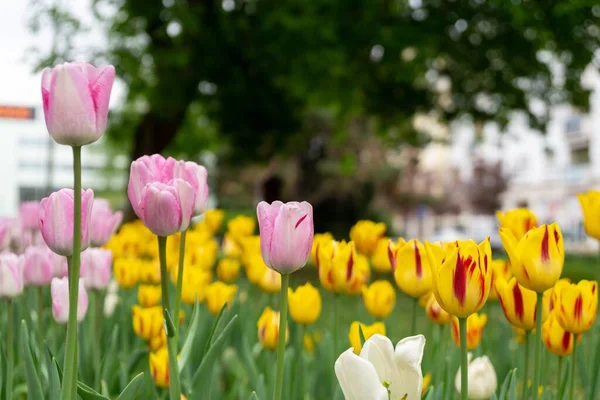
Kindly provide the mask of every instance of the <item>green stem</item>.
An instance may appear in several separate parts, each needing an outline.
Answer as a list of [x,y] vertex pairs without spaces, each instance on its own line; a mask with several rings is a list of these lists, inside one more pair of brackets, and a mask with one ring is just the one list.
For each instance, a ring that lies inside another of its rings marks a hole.
[[334,293],[334,316],[333,321],[334,325],[333,334],[333,347],[334,359],[337,359],[338,353],[338,327],[339,323],[338,318],[338,299],[339,295],[336,293]]
[[14,330],[13,307],[12,300],[8,298],[7,303],[7,339],[7,344],[6,348],[7,356],[5,392],[5,399],[10,400],[12,397],[13,369],[14,365]]
[[282,278],[280,309],[279,332],[277,358],[277,370],[274,395],[274,400],[281,400],[282,396],[284,369],[285,341],[286,340],[288,297],[289,274],[282,274],[281,278]]
[[300,398],[303,399],[305,391],[304,390],[304,338],[306,325],[302,324],[298,326],[299,335],[298,333],[298,346],[297,353],[298,361],[297,374],[291,376],[296,376],[297,380],[297,388],[295,393],[300,395]]
[[169,388],[170,400],[180,400],[181,395],[180,388],[179,371],[177,361],[177,348],[174,340],[175,338],[174,332],[170,332],[168,328],[169,324],[166,322],[170,311],[169,290],[168,288],[169,276],[167,272],[166,249],[167,239],[166,237],[158,236],[159,253],[161,277],[161,301],[164,312],[165,324],[167,331],[167,343],[168,357],[169,379],[170,383]]
[[562,373],[564,356],[558,356],[558,371],[557,380],[560,384],[562,377]]
[[43,286],[39,286],[37,289],[37,330],[38,344],[39,348],[38,357],[42,358],[44,347],[43,334],[44,330],[43,309],[44,309]]
[[529,372],[529,365],[530,343],[530,332],[525,330],[525,348],[524,361],[524,365],[523,372],[524,370],[523,381],[522,398],[525,400],[527,399],[528,384]]
[[542,326],[543,304],[543,293],[537,293],[536,329],[534,345],[535,351],[534,366],[533,387],[532,385],[533,399],[538,400],[538,388],[540,380],[541,370],[542,366],[540,361],[541,359],[542,343],[541,336]]
[[101,370],[100,349],[102,348],[101,339],[101,317],[102,311],[101,292],[98,290],[93,290],[91,294],[91,298],[93,302],[91,310],[93,314],[92,317],[92,339],[93,351],[94,373],[94,389],[100,390],[100,374]]
[[467,337],[467,318],[459,318],[460,341],[461,361],[461,400],[467,400],[468,390],[468,360]]
[[181,232],[180,240],[179,259],[176,293],[175,302],[175,306],[173,314],[173,317],[175,325],[175,342],[177,346],[179,342],[179,332],[180,324],[178,323],[179,319],[179,315],[181,306],[181,298],[183,277],[184,267],[184,260],[185,250],[186,236],[187,230]]
[[413,297],[412,321],[411,324],[411,336],[414,336],[416,333],[417,319],[418,299]]
[[570,380],[569,399],[574,399],[575,385],[576,375],[576,365],[577,363],[576,356],[577,340],[576,335],[572,335],[573,337],[573,347],[572,356],[571,367]]
[[65,360],[64,366],[65,368],[61,399],[66,400],[71,400],[75,398],[78,367],[77,366],[77,331],[78,327],[77,316],[77,308],[79,292],[79,285],[78,284],[80,264],[81,230],[81,147],[73,145],[74,200],[73,242],[73,249],[69,274],[69,312],[67,330]]

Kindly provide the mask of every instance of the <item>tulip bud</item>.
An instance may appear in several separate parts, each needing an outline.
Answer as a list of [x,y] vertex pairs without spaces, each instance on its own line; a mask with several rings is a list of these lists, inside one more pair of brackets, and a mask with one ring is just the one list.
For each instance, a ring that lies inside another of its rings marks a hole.
[[208,199],[209,191],[209,187],[207,181],[207,172],[206,168],[193,162],[188,162],[180,161],[175,164],[173,172],[173,177],[185,180],[193,189],[195,194],[194,213],[196,216],[201,215],[205,211]]
[[19,218],[22,230],[39,230],[39,207],[40,203],[36,201],[28,201],[20,204],[19,209]]
[[510,210],[505,213],[498,211],[496,212],[496,216],[500,225],[500,227],[511,231],[517,240],[519,240],[530,230],[537,226],[537,218],[535,214],[527,208],[519,208]]
[[514,274],[519,284],[540,294],[555,285],[562,272],[564,261],[564,245],[563,238],[558,224],[554,223],[531,229],[518,241],[510,229],[500,228],[500,236],[505,249],[509,256]]
[[427,316],[431,322],[438,324],[450,324],[453,320],[453,316],[441,308],[432,292],[429,296],[425,307]]
[[261,251],[265,264],[270,268],[282,274],[291,273],[305,266],[310,255],[314,233],[312,207],[308,202],[295,202],[283,203],[277,200],[271,204],[264,202],[259,203],[257,210],[260,234]]
[[[260,342],[264,348],[274,350],[277,348],[279,335],[279,327],[280,313],[277,311],[273,311],[270,307],[266,307],[260,317],[257,323],[258,333],[258,337]],[[289,331],[286,326],[285,338],[286,344],[289,339]]]
[[156,306],[160,304],[161,296],[161,285],[138,285],[138,302],[141,306],[146,308]]
[[391,265],[389,250],[390,238],[386,237],[383,237],[378,240],[373,254],[371,258],[371,263],[374,270],[380,273],[387,273],[392,271],[392,263]]
[[577,197],[580,203],[583,215],[584,228],[588,236],[600,240],[600,224],[597,223],[600,221],[600,191],[592,190],[584,194],[578,194]]
[[388,252],[394,275],[397,286],[405,293],[414,298],[420,297],[432,290],[432,274],[430,265],[426,256],[424,246],[417,240],[411,240],[407,242],[400,238],[397,244],[390,242]]
[[225,214],[224,210],[218,209],[212,209],[204,212],[204,220],[203,220],[208,228],[213,235],[218,233],[221,228]]
[[[39,211],[40,229],[44,240],[49,248],[56,253],[65,256],[71,256],[73,248],[74,198],[73,190],[69,189],[62,189],[41,200]],[[89,246],[90,240],[90,234],[89,230],[92,206],[93,202],[93,192],[90,188],[81,192],[82,199],[81,206],[81,252]]]
[[160,330],[163,326],[164,320],[162,306],[157,306],[145,308],[135,305],[132,308],[133,317],[132,320],[134,333],[142,339],[149,340],[158,335]]
[[104,246],[115,232],[121,222],[123,215],[121,211],[113,213],[107,200],[103,199],[95,199],[93,203],[91,218],[90,233],[90,237],[91,245],[97,247]]
[[296,323],[306,325],[314,324],[320,316],[322,305],[321,296],[318,289],[313,286],[309,283],[306,283],[295,290],[289,289],[288,292],[289,310],[292,318]]
[[542,336],[544,344],[549,351],[559,356],[565,356],[572,353],[574,341],[577,337],[575,335],[564,330],[560,324],[557,317],[558,311],[554,311],[549,314],[547,319],[542,326]]
[[80,275],[84,280],[86,289],[92,289],[101,290],[106,288],[110,282],[112,265],[112,252],[109,250],[98,248],[90,248],[81,253],[81,266]]
[[312,244],[310,258],[313,265],[317,266],[318,262],[317,257],[317,251],[320,245],[323,244],[328,243],[334,240],[334,236],[327,232],[325,233],[315,233],[313,237],[313,242]]
[[60,144],[74,146],[81,146],[95,142],[102,136],[106,127],[110,95],[115,76],[114,67],[110,65],[98,68],[86,63],[65,63],[53,68],[45,68],[42,73],[42,95],[45,120],[48,131],[55,141]]
[[596,318],[598,307],[597,281],[583,280],[576,284],[571,284],[560,289],[558,293],[558,300],[555,309],[558,321],[564,330],[568,332],[578,334],[588,331],[593,325]]
[[16,297],[22,293],[24,287],[23,264],[23,257],[10,253],[0,253],[0,298],[12,298]]
[[159,334],[153,337],[147,342],[148,346],[152,352],[156,351],[166,346],[167,346],[167,338],[165,329],[163,324],[163,326],[158,333]]
[[505,260],[497,259],[492,261],[491,265],[492,267],[492,282],[489,295],[488,296],[488,300],[498,300],[498,295],[495,286],[496,279],[502,279],[508,282],[512,276],[512,271],[510,263]]
[[[492,364],[487,356],[478,357],[471,361],[471,355],[469,352],[468,377],[468,383],[467,396],[469,400],[487,400],[495,393],[497,386],[497,378],[495,370]],[[455,380],[455,385],[458,392],[461,393],[461,371],[459,366]]]
[[391,283],[386,280],[377,280],[367,287],[362,287],[362,296],[365,307],[371,316],[379,320],[382,320],[386,318],[390,315],[394,308],[396,297],[395,291]]
[[362,254],[357,254],[353,267],[355,272],[355,277],[348,288],[346,293],[351,294],[357,295],[362,293],[362,289],[367,285],[370,279],[370,267],[368,258]]
[[376,322],[370,325],[364,324],[358,321],[353,321],[350,326],[348,337],[351,345],[355,353],[358,354],[361,352],[362,347],[360,335],[359,326],[361,328],[364,336],[364,339],[367,340],[372,336],[378,334],[385,336],[386,332],[385,326],[383,322]]
[[[496,291],[505,316],[510,323],[517,327],[528,331],[533,330],[536,326],[536,320],[537,294],[533,291],[525,288],[518,284],[516,278],[512,277],[508,282],[501,278],[496,279]],[[543,309],[542,322],[546,319],[548,314],[551,291],[547,291],[543,297],[544,306]]]
[[176,161],[172,158],[165,159],[161,154],[156,154],[149,156],[145,155],[132,162],[130,169],[130,174],[127,191],[130,202],[135,213],[142,220],[141,208],[142,192],[148,183],[158,182],[166,183],[173,179],[173,171]]
[[[69,285],[68,278],[53,278],[51,282],[52,314],[56,322],[60,324],[65,324],[68,322],[69,308]],[[77,308],[77,321],[80,323],[85,317],[88,307],[88,295],[84,285],[83,279],[79,279],[78,283],[79,287],[79,292]]]
[[52,255],[50,255],[51,251],[45,246],[29,246],[26,250],[23,256],[23,275],[25,284],[35,286],[44,286],[50,284],[54,276],[54,268]]
[[355,263],[357,256],[356,250],[353,242],[346,243],[345,241],[337,242],[336,240],[320,245],[317,251],[318,268],[319,278],[321,283],[324,288],[334,293],[348,293],[352,287],[358,286],[361,280],[361,276],[357,273],[357,269]]
[[350,229],[350,238],[356,245],[357,250],[368,257],[372,256],[378,241],[384,236],[386,229],[386,225],[383,223],[378,223],[367,220],[360,220]]
[[237,285],[229,285],[219,281],[211,283],[207,286],[206,291],[206,297],[205,299],[207,307],[213,315],[217,315],[226,303],[228,303],[230,307],[237,291]]
[[[476,348],[480,344],[483,332],[487,322],[487,314],[472,314],[467,319],[467,349],[470,351]],[[454,318],[451,332],[454,343],[460,348],[460,335],[458,318]]]
[[169,382],[168,355],[168,351],[166,347],[163,347],[154,352],[150,353],[149,358],[150,370],[152,378],[157,387],[165,388],[169,386]]
[[104,301],[103,312],[105,317],[110,318],[113,314],[119,301],[119,297],[118,294],[112,292],[108,292],[106,296]]
[[228,257],[220,260],[217,266],[217,275],[219,279],[225,282],[233,282],[238,278],[240,269],[240,263],[237,259]]

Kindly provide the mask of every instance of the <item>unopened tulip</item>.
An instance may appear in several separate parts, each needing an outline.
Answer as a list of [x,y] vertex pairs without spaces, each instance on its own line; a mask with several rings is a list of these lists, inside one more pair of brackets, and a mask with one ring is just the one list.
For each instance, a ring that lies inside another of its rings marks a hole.
[[394,288],[390,282],[386,280],[377,280],[367,287],[362,287],[362,292],[363,302],[369,314],[375,318],[381,320],[385,319],[390,315],[394,308],[396,298],[396,294]]
[[288,290],[289,311],[292,318],[296,323],[306,325],[314,324],[320,316],[322,305],[322,300],[319,290],[309,283],[306,283],[298,287],[295,291],[291,289]]
[[147,341],[148,346],[151,352],[152,351],[153,352],[158,350],[166,346],[167,346],[167,338],[165,329],[163,325],[158,334]]
[[219,281],[216,282],[214,282],[207,286],[206,291],[206,296],[205,301],[208,309],[213,315],[217,315],[226,303],[228,303],[230,307],[237,290],[237,285],[229,285]]
[[138,281],[138,273],[139,267],[143,261],[136,258],[130,257],[125,258],[119,258],[115,260],[113,267],[114,276],[116,280],[122,288],[127,289],[132,288]]
[[345,293],[351,294],[358,295],[362,293],[362,289],[369,283],[370,277],[371,272],[368,257],[362,254],[357,253],[353,266],[355,279],[353,279],[352,283]]
[[593,325],[595,321],[598,309],[598,304],[597,281],[582,280],[578,283],[563,287],[558,294],[558,300],[555,309],[558,321],[565,331],[577,334],[588,331]]
[[548,290],[547,292],[551,290],[551,294],[549,306],[549,312],[553,311],[556,306],[558,303],[558,298],[562,289],[571,285],[571,280],[568,278],[560,278],[556,283],[553,288]]
[[426,253],[432,272],[433,292],[440,306],[449,313],[460,318],[465,318],[481,309],[487,299],[490,290],[492,269],[490,264],[492,259],[489,238],[478,244],[471,240],[453,242],[448,244],[444,251],[440,246],[425,242]]
[[556,310],[555,312],[551,312],[549,316],[542,326],[542,336],[544,344],[549,351],[559,356],[565,356],[572,353],[574,341],[577,336],[564,330],[558,321]]
[[178,161],[175,165],[173,173],[174,178],[179,178],[185,180],[194,190],[195,197],[194,208],[194,215],[196,216],[201,215],[205,211],[208,199],[209,191],[209,187],[207,181],[207,172],[206,168],[191,161]]
[[362,348],[359,327],[361,328],[364,336],[364,339],[367,340],[374,335],[377,334],[385,336],[386,332],[385,326],[383,322],[376,322],[370,325],[364,324],[358,321],[353,321],[350,326],[348,335],[349,341],[355,353],[358,354],[360,353]]
[[258,203],[257,212],[260,234],[261,253],[265,263],[268,267],[282,274],[289,274],[303,267],[309,258],[312,246],[314,231],[312,206],[306,202],[293,202],[283,203],[275,200],[271,205],[265,202]]
[[320,282],[324,288],[334,293],[348,293],[351,288],[360,284],[361,278],[357,272],[355,264],[357,257],[354,242],[347,242],[343,241],[339,242],[336,241],[320,244],[317,254],[318,264],[317,264]]
[[[536,320],[537,294],[533,291],[525,288],[518,284],[517,280],[513,277],[508,282],[501,278],[496,279],[496,289],[501,306],[505,316],[510,323],[517,327],[528,331],[533,330],[536,326]],[[546,319],[548,314],[551,291],[547,291],[549,293],[542,298],[545,305],[543,308],[542,322]]]
[[[40,229],[45,242],[50,249],[56,253],[65,256],[72,256],[73,246],[74,200],[74,193],[72,189],[62,189],[53,193],[48,197],[43,199],[40,203],[39,211]],[[89,229],[93,202],[93,191],[89,189],[81,192],[82,201],[81,206],[81,252],[89,246],[90,240],[90,233]]]
[[169,383],[168,352],[167,347],[163,347],[155,351],[150,353],[149,358],[150,371],[152,378],[154,382],[157,387],[165,388],[169,387]]
[[10,253],[0,253],[0,298],[12,298],[16,297],[22,293],[24,288],[23,265],[23,257]]
[[[468,375],[468,385],[467,396],[469,400],[487,400],[494,394],[497,388],[497,378],[495,370],[491,362],[487,356],[482,356],[471,360],[471,354],[469,354]],[[461,393],[461,371],[459,367],[455,380],[455,385],[458,392]]]
[[535,214],[527,208],[516,208],[508,211],[504,213],[499,211],[496,212],[496,216],[498,220],[500,227],[511,231],[517,240],[519,240],[530,230],[537,226],[537,218]]
[[[264,348],[273,350],[277,349],[279,334],[279,327],[280,313],[277,311],[273,311],[270,307],[266,307],[260,317],[257,323],[258,333],[258,337],[260,342]],[[286,344],[289,338],[289,332],[286,327],[285,338]]]
[[130,168],[130,174],[127,191],[128,197],[135,213],[142,220],[141,206],[142,200],[142,193],[147,184],[158,182],[166,184],[173,179],[173,172],[176,160],[172,158],[165,159],[161,154],[154,154],[150,156],[145,155],[132,162]]
[[315,233],[313,237],[313,242],[312,244],[310,258],[313,265],[315,266],[318,264],[317,255],[317,251],[320,245],[323,244],[328,243],[334,240],[334,238],[332,234],[328,232],[324,233]]
[[22,230],[39,230],[39,207],[40,203],[36,201],[28,201],[20,204],[19,209],[19,218]]
[[110,95],[115,76],[115,68],[111,65],[97,68],[87,63],[65,63],[52,68],[45,68],[42,73],[42,95],[45,120],[48,131],[55,141],[60,144],[74,146],[80,146],[96,142],[103,134],[106,127]]
[[369,257],[373,256],[378,240],[384,236],[386,229],[386,225],[383,223],[378,223],[367,220],[360,220],[350,229],[350,239],[356,244],[357,251]]
[[154,337],[157,336],[164,323],[164,319],[162,306],[157,306],[145,308],[135,305],[132,307],[133,319],[132,317],[133,329],[137,336],[145,340],[149,340]]
[[557,223],[545,225],[530,230],[519,241],[514,235],[511,230],[500,227],[499,233],[504,247],[509,256],[514,275],[519,283],[526,288],[541,293],[554,286],[562,273],[564,262],[564,245],[562,233]]
[[[470,351],[476,348],[481,342],[483,331],[487,323],[487,314],[472,314],[467,319],[467,349]],[[460,347],[460,335],[458,318],[454,318],[451,331],[453,340],[456,346]]]
[[374,270],[380,273],[387,273],[392,271],[392,265],[390,261],[389,246],[390,238],[386,237],[383,237],[378,240],[373,254],[371,258],[371,263]]
[[492,267],[492,282],[488,300],[498,300],[498,295],[496,291],[495,285],[496,279],[502,279],[508,282],[512,276],[512,271],[510,263],[507,260],[496,259],[492,261],[491,265]]
[[116,308],[120,300],[118,294],[116,293],[110,292],[106,294],[104,301],[103,309],[103,313],[105,317],[109,318],[113,315]]
[[39,286],[44,286],[50,284],[54,277],[54,270],[53,259],[47,246],[29,246],[23,255],[23,276],[26,285]]
[[90,233],[90,241],[92,246],[99,247],[104,246],[110,239],[117,229],[122,220],[123,214],[119,211],[113,213],[107,200],[103,199],[95,199],[93,203],[91,218]]
[[427,316],[432,323],[441,324],[448,324],[452,323],[453,319],[452,315],[447,312],[442,308],[440,306],[432,292],[429,296],[425,307]]
[[585,194],[581,193],[577,195],[577,197],[580,203],[583,215],[584,228],[588,236],[600,240],[600,191],[595,190],[591,190]]
[[211,279],[211,274],[205,270],[194,268],[184,268],[184,275],[181,296],[183,303],[193,305],[198,301],[199,303],[204,302]]
[[397,244],[390,242],[388,252],[396,284],[405,293],[414,298],[418,298],[432,290],[432,272],[426,255],[424,246],[417,240],[411,240],[407,242],[400,238]]
[[101,290],[106,288],[110,282],[112,266],[112,251],[100,248],[89,248],[81,254],[81,266],[80,275],[84,280],[85,285],[87,289],[92,289]]
[[213,235],[219,232],[221,228],[225,214],[224,210],[218,209],[213,209],[205,211],[204,216],[204,221],[212,233]]
[[[60,324],[65,324],[68,322],[69,308],[69,285],[68,278],[53,278],[51,282],[52,314],[56,322]],[[81,322],[85,316],[88,308],[88,295],[82,279],[78,280],[79,292],[77,308],[77,321]]]
[[228,283],[237,280],[241,266],[239,261],[234,258],[228,258],[228,257],[220,260],[217,266],[217,275],[221,281],[228,282]]
[[161,296],[161,285],[138,285],[138,303],[143,307],[152,307],[156,306],[160,304]]

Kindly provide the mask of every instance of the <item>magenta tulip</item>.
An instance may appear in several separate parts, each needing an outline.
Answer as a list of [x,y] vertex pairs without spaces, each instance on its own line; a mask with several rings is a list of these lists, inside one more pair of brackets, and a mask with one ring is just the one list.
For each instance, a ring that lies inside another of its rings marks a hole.
[[98,140],[104,133],[107,121],[110,96],[115,76],[115,68],[110,65],[98,68],[86,63],[65,63],[52,68],[45,68],[42,74],[42,97],[45,120],[48,131],[55,141],[60,144],[74,146],[80,146],[92,143]]
[[[62,189],[41,200],[39,211],[40,227],[43,238],[48,247],[56,253],[65,256],[72,256],[73,240],[74,202],[74,195],[72,189]],[[88,247],[90,242],[90,234],[89,230],[93,201],[93,193],[92,189],[82,190],[81,223],[81,249],[82,251]]]
[[130,169],[130,175],[128,185],[128,196],[134,211],[139,218],[141,218],[140,208],[140,204],[142,196],[142,192],[147,184],[155,182],[160,182],[166,184],[173,179],[173,172],[176,160],[172,158],[165,159],[161,154],[155,154],[151,156],[143,156],[132,162]]
[[24,286],[23,271],[23,260],[22,256],[17,256],[11,253],[0,253],[0,298],[12,298],[20,295],[23,291]]
[[106,288],[110,282],[112,266],[112,253],[110,250],[98,248],[90,248],[81,253],[81,266],[80,275],[84,282],[86,289],[95,289],[100,290]]
[[[69,306],[69,297],[68,278],[64,277],[65,278],[52,278],[51,285],[52,311],[55,321],[60,324],[65,324],[68,322]],[[78,322],[81,322],[85,316],[88,306],[88,295],[85,289],[84,283],[81,278],[78,283],[79,285],[79,293],[77,309],[77,318]]]
[[54,267],[50,249],[46,245],[40,246],[31,246],[26,249],[23,255],[23,276],[26,285],[39,286],[44,286],[50,284],[54,276]]
[[193,215],[194,205],[194,190],[188,183],[181,179],[175,179],[167,184],[156,182],[150,183],[145,186],[141,195],[141,200],[139,204],[140,210],[140,217],[146,226],[155,234],[159,236],[168,236],[186,230],[190,223]]
[[207,200],[208,202],[209,189],[207,181],[207,172],[206,168],[193,162],[180,161],[175,164],[174,173],[173,171],[174,178],[179,178],[183,179],[191,185],[194,190],[195,194],[194,215],[197,216],[202,214],[206,210]]
[[100,247],[106,244],[117,229],[122,220],[123,214],[119,211],[113,213],[107,200],[103,199],[94,199],[91,216],[90,235],[91,246]]
[[272,269],[283,274],[291,273],[303,267],[306,263],[310,254],[314,233],[312,207],[308,202],[294,202],[284,203],[276,201],[271,204],[264,202],[258,204],[257,211],[260,233],[261,252],[265,264]]
[[38,219],[39,202],[35,201],[28,201],[20,204],[19,209],[19,219],[23,230],[39,230],[39,217]]

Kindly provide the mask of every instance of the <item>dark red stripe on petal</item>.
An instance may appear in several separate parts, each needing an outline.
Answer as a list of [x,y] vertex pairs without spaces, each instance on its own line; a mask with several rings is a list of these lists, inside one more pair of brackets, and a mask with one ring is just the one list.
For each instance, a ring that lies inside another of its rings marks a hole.
[[306,214],[298,220],[295,225],[295,229],[297,229],[300,224],[307,218],[308,214]]
[[353,253],[351,252],[347,263],[346,280],[349,281],[351,280],[353,269],[354,260],[353,257]]
[[388,245],[388,256],[391,266],[392,272],[395,272],[396,266],[396,259],[393,251],[392,250],[390,245]]
[[571,338],[571,333],[567,332],[564,332],[562,340],[562,346],[564,351],[566,352],[569,350]]
[[549,239],[548,228],[549,227],[545,226],[545,230],[541,245],[541,259],[543,263],[547,263],[550,259],[549,254]]
[[593,295],[595,295],[596,291],[596,284],[594,283],[592,284],[592,288],[591,290]]
[[519,286],[517,283],[513,288],[514,308],[515,313],[518,319],[521,321],[523,320],[524,308],[523,296]]
[[576,320],[580,320],[582,316],[583,306],[583,301],[582,296],[580,293],[575,302],[574,309],[574,316]]
[[484,265],[485,271],[487,274],[488,268],[488,258],[486,253],[484,256]]
[[463,261],[462,257],[458,253],[456,266],[454,271],[453,282],[453,290],[454,294],[458,301],[461,306],[464,305],[466,294],[466,287],[467,271],[465,263]]
[[422,276],[422,262],[420,253],[416,242],[414,242],[414,253],[415,257],[416,273],[417,278],[420,279]]

